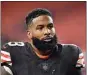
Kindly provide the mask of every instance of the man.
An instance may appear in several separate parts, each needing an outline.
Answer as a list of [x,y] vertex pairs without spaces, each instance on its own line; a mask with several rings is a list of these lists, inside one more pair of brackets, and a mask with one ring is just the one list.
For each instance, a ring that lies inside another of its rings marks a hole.
[[57,39],[53,22],[52,15],[47,9],[38,8],[30,12],[26,18],[27,31],[27,35],[29,39],[29,42],[24,43],[22,42],[9,42],[3,46],[1,53],[2,67],[2,75],[35,75],[81,75],[81,68],[84,67],[84,63],[83,54],[78,46],[71,44],[59,44],[59,42],[57,42]]

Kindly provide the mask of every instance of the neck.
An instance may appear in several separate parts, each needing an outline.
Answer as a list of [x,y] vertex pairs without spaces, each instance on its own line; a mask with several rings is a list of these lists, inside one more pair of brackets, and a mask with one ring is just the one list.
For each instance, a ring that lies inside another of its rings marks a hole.
[[[32,43],[31,44],[33,48],[33,50],[38,57],[42,59],[48,59],[51,54],[51,52],[47,53],[40,52]],[[47,52],[48,52],[48,51],[47,50]]]
[[38,57],[42,59],[48,59],[50,55],[51,54],[47,55],[43,55],[36,52],[35,52]]

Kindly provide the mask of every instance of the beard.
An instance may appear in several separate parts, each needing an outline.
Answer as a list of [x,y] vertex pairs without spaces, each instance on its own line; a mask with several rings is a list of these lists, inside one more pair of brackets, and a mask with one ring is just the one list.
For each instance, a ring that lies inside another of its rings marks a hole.
[[34,37],[32,38],[33,42],[33,44],[39,51],[43,53],[43,54],[48,52],[48,53],[52,51],[53,51],[56,46],[57,42],[57,36],[55,34],[53,38],[51,38],[51,41],[47,42],[43,40],[39,40],[38,38]]

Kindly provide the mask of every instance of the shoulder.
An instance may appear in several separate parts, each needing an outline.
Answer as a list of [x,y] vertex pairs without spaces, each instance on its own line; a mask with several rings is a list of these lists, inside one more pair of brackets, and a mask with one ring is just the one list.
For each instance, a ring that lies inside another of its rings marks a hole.
[[14,47],[18,46],[16,47],[25,46],[25,43],[23,42],[7,42],[9,43],[5,43],[2,47],[1,49],[4,50],[4,49],[8,49],[10,47]]
[[84,61],[85,63],[84,59],[84,55],[81,48],[78,46],[74,44],[62,44],[62,54],[66,56],[67,56],[67,58],[71,60],[73,63],[75,60],[76,67],[85,67],[85,65]]
[[80,52],[81,54],[81,48],[78,46],[74,44],[56,44],[58,45],[58,49],[61,49],[62,52]]
[[78,46],[74,44],[61,44],[64,50],[68,49],[66,50],[73,52],[81,53],[81,48]]
[[81,50],[77,45],[73,44],[61,44],[62,46],[62,55],[68,58],[69,59],[70,58],[74,60],[74,59],[77,60],[79,56],[79,55],[81,52]]
[[[11,61],[11,58],[10,58],[10,52],[14,52],[14,51],[17,51],[17,49],[19,49],[21,47],[25,46],[25,43],[24,42],[8,42],[8,43],[6,43],[1,47],[1,62],[5,62],[5,61]],[[16,48],[18,48],[16,49]]]
[[77,48],[78,46],[74,44],[60,44],[63,46],[69,48]]
[[18,48],[21,47],[25,46],[25,43],[23,42],[7,42],[9,43],[5,43],[1,48],[1,52],[5,51],[6,52],[10,52],[11,49],[18,47]]

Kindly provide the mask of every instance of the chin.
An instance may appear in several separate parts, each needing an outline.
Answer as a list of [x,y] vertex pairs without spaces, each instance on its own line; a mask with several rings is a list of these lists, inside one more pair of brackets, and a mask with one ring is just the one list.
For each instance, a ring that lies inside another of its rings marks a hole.
[[32,38],[33,42],[33,44],[39,51],[44,53],[45,54],[46,53],[47,54],[54,50],[55,47],[57,43],[57,39],[56,36],[54,36],[51,41],[48,42],[47,40],[47,42],[42,40],[37,39],[39,38],[34,37]]

